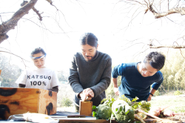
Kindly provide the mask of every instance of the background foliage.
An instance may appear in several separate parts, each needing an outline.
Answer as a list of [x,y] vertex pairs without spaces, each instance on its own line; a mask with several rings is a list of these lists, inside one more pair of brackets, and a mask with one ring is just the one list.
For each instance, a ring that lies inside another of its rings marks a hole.
[[185,57],[182,55],[185,54],[185,51],[183,50],[175,50],[168,54],[166,54],[167,57],[165,65],[163,69],[161,70],[163,74],[164,78],[164,80],[161,87],[160,87],[159,91],[163,91],[168,90],[166,91],[175,90],[184,90],[185,88],[185,77],[184,79],[185,71]]
[[16,86],[15,81],[19,76],[21,72],[21,69],[16,65],[14,65],[10,63],[11,60],[12,59],[4,55],[0,54],[0,66],[1,72],[0,79],[1,83],[0,86],[7,87],[17,87],[17,84]]

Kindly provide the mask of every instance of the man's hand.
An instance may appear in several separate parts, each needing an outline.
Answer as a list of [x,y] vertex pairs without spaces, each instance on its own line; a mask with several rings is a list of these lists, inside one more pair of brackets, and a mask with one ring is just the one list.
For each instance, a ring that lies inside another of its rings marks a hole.
[[114,91],[115,95],[118,95],[119,97],[119,92],[118,88],[115,88],[114,86]]
[[118,95],[119,97],[119,92],[117,84],[117,78],[112,78],[114,90],[115,95]]
[[79,94],[82,100],[83,101],[88,100],[90,100],[94,97],[94,93],[92,89],[88,88],[85,89]]
[[151,101],[152,96],[153,96],[156,91],[156,90],[152,88],[150,92],[149,91],[149,96],[147,100],[147,101]]
[[152,95],[150,93],[149,96],[147,100],[147,101],[151,101],[152,97]]

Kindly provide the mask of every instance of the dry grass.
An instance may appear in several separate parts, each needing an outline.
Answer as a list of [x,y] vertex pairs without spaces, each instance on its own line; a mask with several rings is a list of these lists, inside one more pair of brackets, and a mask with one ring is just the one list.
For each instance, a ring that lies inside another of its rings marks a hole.
[[151,105],[151,108],[156,107],[165,107],[170,106],[167,109],[174,111],[176,113],[178,113],[185,112],[185,96],[184,92],[180,95],[174,95],[174,91],[173,91],[166,93],[160,96],[157,96],[153,97],[152,101],[150,101]]

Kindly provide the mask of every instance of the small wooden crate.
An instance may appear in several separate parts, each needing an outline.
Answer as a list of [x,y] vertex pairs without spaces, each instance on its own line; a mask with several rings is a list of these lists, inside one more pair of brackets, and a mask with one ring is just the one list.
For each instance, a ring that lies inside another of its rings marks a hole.
[[30,88],[0,88],[0,119],[8,119],[8,118],[10,115],[27,113],[27,112],[34,113],[39,113],[51,115],[51,114],[55,114],[57,109],[57,93],[52,91],[40,89]]

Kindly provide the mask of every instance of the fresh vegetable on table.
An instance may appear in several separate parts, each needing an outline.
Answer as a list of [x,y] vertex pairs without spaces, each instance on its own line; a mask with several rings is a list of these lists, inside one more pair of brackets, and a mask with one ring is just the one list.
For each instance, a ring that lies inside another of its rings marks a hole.
[[119,123],[129,123],[133,122],[134,118],[134,111],[132,107],[131,106],[130,107],[128,103],[122,100],[117,100],[113,103],[112,107],[113,115],[115,115],[115,117],[118,122]]
[[115,100],[114,98],[110,99],[103,99],[100,105],[96,107],[97,106],[93,106],[93,116],[97,118],[98,119],[103,119],[110,120],[111,119],[112,111],[112,105]]
[[98,119],[104,119],[109,120],[111,116],[112,112],[111,107],[110,107],[105,104],[101,104],[97,107],[96,108],[95,110],[97,111],[94,113],[94,116]]
[[[101,103],[99,106],[93,106],[93,116],[97,118],[98,119],[103,119],[110,120],[114,119],[119,123],[130,123],[134,121],[134,119],[136,116],[135,114],[137,114],[137,119],[139,120],[144,119],[144,117],[147,115],[143,113],[138,111],[139,110],[143,110],[141,111],[148,112],[150,110],[150,106],[151,106],[149,102],[144,101],[138,102],[136,102],[137,98],[135,98],[131,101],[123,95],[122,97],[118,99],[110,98],[105,98]],[[138,118],[139,117],[141,118]]]

